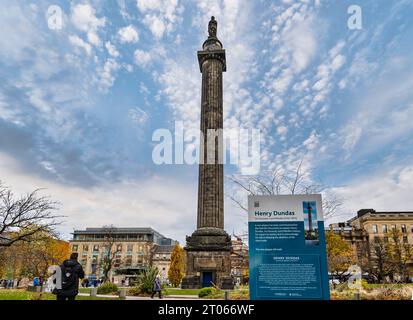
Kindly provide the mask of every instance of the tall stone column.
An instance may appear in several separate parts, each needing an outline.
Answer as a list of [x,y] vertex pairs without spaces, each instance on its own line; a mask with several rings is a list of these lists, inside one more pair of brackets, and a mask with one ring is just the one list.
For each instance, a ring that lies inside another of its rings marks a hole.
[[207,278],[216,285],[226,289],[233,287],[232,279],[230,275],[231,269],[230,261],[231,243],[230,237],[224,230],[224,197],[223,164],[222,160],[223,152],[222,136],[223,122],[223,73],[226,69],[225,51],[217,37],[217,22],[213,16],[208,27],[209,36],[203,45],[203,50],[198,52],[198,58],[202,79],[201,116],[201,123],[200,127],[203,134],[203,142],[199,168],[197,228],[193,234],[186,239],[186,274],[181,287],[188,288],[197,288],[207,285]]
[[198,53],[200,67],[202,74],[201,123],[201,131],[203,134],[203,150],[200,161],[199,170],[198,203],[198,210],[197,229],[207,227],[224,229],[223,194],[223,175],[222,152],[223,107],[222,74],[225,69],[225,51],[216,49],[212,51],[202,51]]

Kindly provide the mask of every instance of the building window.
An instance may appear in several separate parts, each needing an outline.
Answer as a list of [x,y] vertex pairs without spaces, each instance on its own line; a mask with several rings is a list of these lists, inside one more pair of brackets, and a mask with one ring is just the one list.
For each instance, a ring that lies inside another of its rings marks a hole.
[[377,243],[381,242],[380,241],[380,238],[377,236],[374,237],[374,242]]
[[391,231],[396,230],[396,225],[391,225],[391,230],[393,230]]
[[377,234],[378,232],[378,230],[377,225],[372,225],[372,229],[373,233]]
[[405,224],[403,224],[402,223],[401,228],[402,233],[407,233],[407,229]]
[[83,245],[83,251],[87,251],[86,252],[90,249],[88,249],[88,245]]
[[122,245],[120,244],[118,245],[117,246],[117,250],[118,252],[122,251]]
[[77,252],[78,250],[78,245],[74,245],[73,244],[72,249],[73,252]]
[[411,226],[410,224],[410,229],[413,234],[413,223]]
[[388,237],[386,236],[383,238],[385,243],[388,243]]
[[98,252],[99,250],[99,245],[94,245],[93,248],[93,252]]
[[403,243],[408,243],[408,237],[407,236],[403,236]]
[[382,233],[385,233],[383,234],[387,233],[387,225],[383,224],[385,225],[382,225]]

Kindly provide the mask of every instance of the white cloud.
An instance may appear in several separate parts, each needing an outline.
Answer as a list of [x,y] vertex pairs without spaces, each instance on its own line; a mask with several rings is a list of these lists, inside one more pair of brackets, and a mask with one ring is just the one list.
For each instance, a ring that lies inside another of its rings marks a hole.
[[113,74],[115,72],[121,67],[119,65],[114,59],[108,58],[102,68],[99,70],[98,74],[100,77],[100,82],[102,90],[106,90],[114,85],[115,77]]
[[315,130],[313,130],[308,138],[304,141],[303,145],[307,148],[307,150],[311,151],[315,149],[318,146],[319,142],[319,138]]
[[118,57],[120,55],[118,51],[114,45],[109,41],[108,40],[105,44],[105,46],[110,56],[114,57]]
[[366,175],[360,176],[343,186],[331,189],[340,196],[345,199],[345,212],[350,214],[346,217],[339,220],[353,217],[359,210],[365,208],[372,208],[378,211],[410,211],[413,206],[413,198],[411,195],[413,188],[413,165],[409,165],[404,167],[395,167],[392,164],[392,168],[381,168],[377,171]]
[[[7,117],[8,121],[15,127],[34,127],[33,137],[39,141],[35,152],[41,153],[55,143],[60,143],[69,136],[76,125],[76,112],[89,105],[93,82],[93,72],[88,67],[92,59],[81,59],[71,50],[67,50],[67,46],[73,45],[74,49],[80,51],[84,56],[92,55],[92,45],[77,35],[52,32],[44,21],[44,15],[39,11],[34,13],[30,7],[18,2],[4,3],[0,15],[0,60],[7,66],[13,66],[14,73],[7,72],[7,76],[2,75],[4,84],[0,90],[0,117]],[[11,111],[2,113],[3,107]],[[34,165],[38,159],[33,159]]]
[[182,61],[178,62],[173,60],[166,60],[165,70],[156,80],[161,86],[161,92],[166,99],[172,112],[174,121],[183,121],[185,126],[191,128],[199,128],[199,122],[200,108],[199,103],[200,91],[199,70],[196,64]]
[[92,48],[90,44],[86,42],[82,39],[76,35],[70,35],[69,38],[70,43],[76,46],[84,49],[88,56],[89,55],[90,57],[92,49]]
[[155,38],[159,39],[163,37],[165,33],[171,32],[179,21],[178,14],[183,12],[183,7],[179,7],[178,0],[137,0],[137,8],[144,16],[143,22],[150,30],[155,37]]
[[76,28],[84,32],[88,32],[92,31],[93,32],[97,30],[105,25],[105,18],[97,18],[95,14],[95,9],[91,5],[87,4],[77,4],[72,10],[72,14],[71,19]]
[[145,12],[149,10],[151,10],[160,9],[162,5],[162,1],[160,0],[137,0],[137,6],[141,12]]
[[125,20],[130,20],[131,18],[130,14],[129,14],[127,9],[125,0],[117,0],[120,12],[120,13]]
[[341,136],[343,140],[342,146],[345,152],[345,159],[364,156],[372,153],[384,146],[390,145],[403,137],[411,136],[413,132],[413,127],[410,119],[413,117],[413,78],[408,70],[401,71],[395,71],[389,74],[388,65],[384,65],[383,70],[385,77],[376,76],[378,81],[370,86],[369,91],[360,93],[355,106],[357,111],[339,130]]
[[95,32],[89,32],[88,31],[87,36],[89,43],[97,47],[99,47],[101,44],[100,38],[98,36]]
[[138,107],[134,107],[136,108],[132,108],[128,111],[128,115],[131,120],[141,126],[145,124],[148,121],[149,117],[148,113]]
[[[105,26],[106,20],[105,18],[97,18],[95,10],[91,5],[87,4],[79,4],[73,7],[72,6],[71,20],[73,24],[77,29],[86,33],[89,44],[97,47],[101,47],[101,41],[98,35],[99,29]],[[85,47],[80,41],[76,40],[77,45]],[[85,49],[90,56],[89,50]]]
[[118,35],[121,43],[134,43],[138,42],[139,38],[139,35],[135,27],[131,25],[130,25],[123,28],[122,28],[118,31]]
[[130,64],[123,64],[124,69],[128,72],[131,73],[132,73],[134,69],[132,65]]
[[134,54],[134,60],[137,65],[143,68],[145,68],[151,63],[152,59],[152,54],[149,52],[143,50],[137,49]]
[[147,25],[154,36],[159,39],[162,38],[166,28],[164,21],[161,17],[154,15],[153,15],[147,14],[144,19],[144,23]]
[[314,22],[310,20],[306,20],[301,22],[296,25],[283,36],[282,46],[286,46],[290,49],[291,59],[292,65],[291,66],[294,72],[298,72],[306,68],[314,55],[317,47],[316,36],[312,30],[312,26]]

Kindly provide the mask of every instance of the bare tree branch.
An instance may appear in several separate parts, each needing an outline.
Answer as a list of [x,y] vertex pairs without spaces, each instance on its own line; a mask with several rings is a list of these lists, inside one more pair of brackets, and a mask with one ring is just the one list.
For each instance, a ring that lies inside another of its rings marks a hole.
[[116,228],[112,225],[107,226],[103,226],[104,232],[103,236],[104,240],[102,247],[103,247],[103,254],[100,263],[103,273],[103,278],[104,282],[109,281],[109,274],[113,267],[117,258],[118,260],[118,253],[121,252],[116,245],[117,241],[116,236]]
[[[321,184],[314,183],[306,179],[307,173],[302,170],[304,157],[298,164],[295,170],[287,171],[282,171],[276,167],[276,168],[264,175],[250,176],[238,176],[234,175],[226,177],[241,191],[245,191],[248,195],[264,195],[295,194],[299,193],[308,194],[323,193],[323,201],[322,205],[325,218],[329,218],[336,214],[338,210],[343,204],[344,200],[334,193],[325,186]],[[236,194],[228,196],[242,211],[248,211],[245,199],[246,197],[242,197],[242,201]]]
[[54,213],[59,204],[46,196],[39,196],[40,188],[26,195],[22,196],[16,200],[12,191],[8,188],[3,186],[0,181],[0,246],[10,246],[15,243],[21,241],[30,241],[33,236],[37,234],[48,233],[53,233],[56,226],[60,224],[59,218],[63,217]]

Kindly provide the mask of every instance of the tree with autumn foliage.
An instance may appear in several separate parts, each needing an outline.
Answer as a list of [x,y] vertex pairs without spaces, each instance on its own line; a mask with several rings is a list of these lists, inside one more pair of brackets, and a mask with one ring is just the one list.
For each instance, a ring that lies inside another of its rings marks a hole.
[[68,259],[70,252],[69,243],[57,238],[51,234],[39,233],[32,237],[30,242],[21,241],[15,243],[8,247],[3,247],[2,250],[0,268],[0,274],[11,272],[13,279],[17,279],[39,277],[46,278],[48,268],[53,265],[59,265],[66,259]]
[[332,231],[326,232],[327,255],[329,272],[333,275],[339,278],[340,282],[346,281],[348,276],[348,270],[350,266],[356,264],[357,259],[352,248],[346,241],[341,238],[341,236],[336,234]]
[[412,245],[408,243],[406,237],[406,241],[403,240],[403,233],[399,229],[395,228],[390,232],[390,241],[388,244],[389,258],[389,262],[392,267],[393,271],[392,275],[393,281],[397,281],[402,282],[407,281],[411,275],[408,269],[408,262],[412,260],[413,254],[413,249]]
[[171,255],[171,260],[168,272],[168,278],[172,285],[176,287],[179,286],[184,276],[185,268],[185,256],[184,249],[178,245],[176,245],[173,250],[173,251]]

